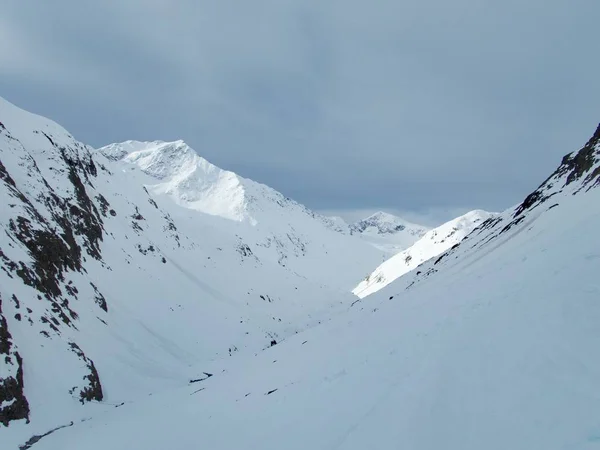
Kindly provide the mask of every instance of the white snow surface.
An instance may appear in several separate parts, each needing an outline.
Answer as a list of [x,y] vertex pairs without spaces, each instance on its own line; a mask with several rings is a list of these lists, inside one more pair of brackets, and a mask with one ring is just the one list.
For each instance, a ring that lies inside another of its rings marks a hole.
[[420,239],[403,251],[399,252],[379,266],[354,288],[352,292],[359,297],[363,298],[381,289],[398,278],[414,269],[424,262],[442,253],[458,243],[485,220],[493,216],[495,214],[480,210],[475,210],[447,222],[421,235]]
[[600,360],[597,356],[600,340],[600,286],[597,275],[600,268],[600,247],[596,236],[600,223],[598,176],[600,147],[596,146],[593,167],[582,174],[568,162],[519,206],[487,220],[456,247],[405,276],[326,323],[287,339],[284,343],[254,355],[244,355],[189,369],[216,374],[203,382],[166,389],[150,397],[96,415],[46,437],[36,444],[39,450],[170,449],[209,448],[349,450],[401,448],[419,450],[594,449],[600,446]]

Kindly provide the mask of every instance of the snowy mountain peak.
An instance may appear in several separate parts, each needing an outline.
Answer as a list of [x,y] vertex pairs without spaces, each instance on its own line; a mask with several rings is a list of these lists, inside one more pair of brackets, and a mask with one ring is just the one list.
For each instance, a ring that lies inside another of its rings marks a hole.
[[361,233],[371,229],[370,231],[380,234],[389,234],[407,230],[406,231],[411,234],[418,234],[422,235],[427,228],[423,226],[410,223],[394,215],[381,211],[379,211],[362,220],[358,221],[351,226],[353,231]]
[[147,184],[153,195],[168,195],[178,204],[187,208],[236,221],[256,222],[248,210],[248,200],[242,179],[232,172],[221,169],[201,157],[182,140],[172,142],[155,141],[151,142],[128,141],[109,145],[98,150],[106,157],[115,161],[119,160],[136,166],[155,180]]
[[369,228],[373,228],[375,232],[382,234],[398,232],[406,229],[406,222],[394,215],[381,211],[379,211],[363,219],[358,221],[351,225],[354,232],[363,232]]
[[351,233],[358,234],[373,245],[385,251],[389,254],[395,254],[407,248],[423,236],[430,229],[425,226],[414,224],[394,215],[381,211],[379,211],[362,220],[356,222],[350,226]]

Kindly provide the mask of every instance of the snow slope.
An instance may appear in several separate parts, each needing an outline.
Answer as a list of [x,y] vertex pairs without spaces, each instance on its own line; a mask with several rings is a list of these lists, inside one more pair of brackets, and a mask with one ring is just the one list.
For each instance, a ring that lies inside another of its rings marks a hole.
[[401,276],[414,269],[425,261],[436,256],[460,242],[467,235],[484,221],[494,214],[479,210],[475,210],[445,223],[438,227],[427,232],[411,246],[405,250],[398,253],[379,266],[353,289],[353,293],[361,298],[376,292]]
[[387,253],[395,254],[408,248],[425,235],[429,228],[411,223],[391,214],[380,211],[349,226],[351,234],[358,234],[361,238]]
[[[289,231],[284,237],[251,225],[181,207],[168,196],[155,194],[150,188],[157,184],[156,173],[149,174],[129,162],[115,161],[74,139],[66,130],[50,120],[25,112],[0,98],[0,328],[0,441],[4,450],[6,441],[16,443],[72,420],[77,420],[160,390],[180,385],[199,375],[189,368],[195,364],[223,359],[244,352],[252,354],[316,325],[348,307],[356,298],[338,286],[351,285],[348,273],[330,275],[328,264],[342,265],[349,273],[362,271],[368,262],[350,258],[357,252],[375,261],[381,253],[351,236],[342,235],[305,211],[305,226],[294,233],[287,221],[275,228]],[[318,274],[312,280],[305,274]]]
[[195,368],[216,374],[203,382],[181,386],[117,408],[44,437],[35,445],[38,450],[170,449],[209,448],[349,450],[402,448],[416,450],[596,449],[600,444],[600,360],[597,356],[600,345],[600,283],[600,250],[596,233],[600,226],[600,126],[594,137],[580,152],[566,156],[558,170],[516,208],[488,219],[456,247],[401,278],[333,320],[299,334],[266,351]]
[[[120,144],[112,144],[99,150],[106,157],[122,167],[122,171],[135,173],[136,168],[147,177],[138,177],[153,198],[165,198],[186,209],[226,219],[218,222],[220,226],[244,237],[259,259],[272,261],[308,279],[340,289],[349,291],[368,268],[380,263],[386,253],[351,235],[339,222],[315,213],[271,188],[212,165],[182,141],[170,142],[146,142],[128,141]],[[334,272],[331,267],[340,267]]]

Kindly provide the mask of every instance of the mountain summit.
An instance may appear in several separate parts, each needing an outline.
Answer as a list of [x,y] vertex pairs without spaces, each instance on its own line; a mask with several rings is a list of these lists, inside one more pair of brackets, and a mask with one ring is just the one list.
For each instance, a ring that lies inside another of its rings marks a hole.
[[351,225],[351,229],[355,232],[362,233],[369,231],[374,233],[383,235],[396,233],[404,231],[408,234],[422,236],[427,228],[423,226],[417,225],[406,221],[394,215],[381,211],[379,211],[371,215],[364,219],[358,221]]
[[302,214],[311,218],[320,217],[303,206],[267,186],[242,177],[233,172],[222,169],[210,163],[184,142],[180,140],[173,142],[156,141],[152,142],[129,141],[109,145],[98,150],[112,161],[120,161],[134,165],[156,181],[147,186],[153,195],[167,195],[177,204],[186,208],[236,221],[245,222],[255,225],[261,221],[273,220],[273,216],[285,219],[292,209],[295,214]]
[[360,220],[349,226],[351,233],[360,235],[364,239],[373,245],[389,253],[394,254],[409,247],[426,233],[430,229],[424,226],[414,224],[394,215],[385,212],[379,211],[364,219]]

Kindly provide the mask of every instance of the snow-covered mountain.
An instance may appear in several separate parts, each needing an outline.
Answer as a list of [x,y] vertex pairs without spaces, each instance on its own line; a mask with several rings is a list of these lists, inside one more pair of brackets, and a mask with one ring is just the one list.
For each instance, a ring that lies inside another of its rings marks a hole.
[[[112,144],[99,150],[104,156],[113,161],[137,183],[145,186],[152,198],[170,200],[185,209],[229,220],[219,220],[219,226],[243,237],[252,247],[254,253],[262,260],[271,260],[308,279],[349,292],[355,281],[352,277],[358,275],[369,263],[378,264],[385,255],[383,251],[368,245],[344,229],[344,224],[316,213],[267,186],[242,177],[232,172],[220,169],[201,157],[183,141],[169,142],[146,142],[128,141],[120,144]],[[342,270],[332,272],[326,268],[342,266]],[[179,211],[191,218],[199,215]]]
[[350,226],[350,233],[359,235],[363,239],[378,248],[388,253],[395,254],[409,247],[421,238],[430,229],[424,226],[411,223],[391,214],[385,212],[379,211],[366,218],[356,222]]
[[[22,110],[0,98],[0,378],[0,424],[10,425],[10,432],[0,428],[1,448],[8,434],[18,440],[64,423],[187,381],[198,375],[190,366],[244,352],[255,353],[347,309],[356,298],[350,294],[351,278],[379,261],[382,253],[356,238],[330,228],[328,221],[268,188],[211,166],[181,143],[147,146],[134,158],[132,150],[117,158],[117,149],[97,151],[81,143],[56,123]],[[198,175],[203,169],[211,184]]]
[[197,383],[188,383],[89,417],[85,422],[64,422],[65,427],[37,441],[36,450],[93,450],[142,448],[146,450],[209,448],[356,450],[368,448],[428,450],[595,449],[600,441],[600,359],[596,357],[600,343],[600,283],[600,249],[597,237],[600,221],[600,128],[581,151],[566,156],[557,170],[516,207],[488,219],[453,248],[402,277],[329,322],[303,332],[264,352],[212,362],[195,368],[215,375]]
[[401,276],[414,269],[425,261],[438,255],[460,242],[466,236],[483,222],[495,214],[480,210],[475,210],[447,222],[427,232],[413,244],[405,250],[398,253],[380,265],[353,289],[353,293],[361,298],[376,292]]

